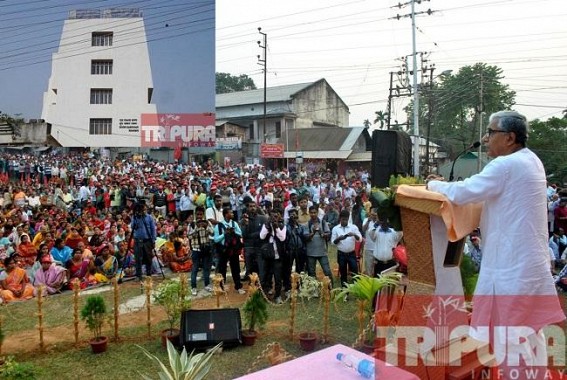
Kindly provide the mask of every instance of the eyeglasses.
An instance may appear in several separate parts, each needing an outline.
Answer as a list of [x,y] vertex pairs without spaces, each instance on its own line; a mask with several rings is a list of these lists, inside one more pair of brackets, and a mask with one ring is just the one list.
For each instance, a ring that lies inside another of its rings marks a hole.
[[490,137],[492,134],[497,133],[509,133],[508,131],[495,129],[488,128],[485,133],[487,135]]

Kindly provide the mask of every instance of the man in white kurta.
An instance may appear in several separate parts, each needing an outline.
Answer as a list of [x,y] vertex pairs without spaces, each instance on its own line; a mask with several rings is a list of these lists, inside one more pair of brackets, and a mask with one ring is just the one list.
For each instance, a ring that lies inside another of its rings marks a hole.
[[[541,328],[566,319],[560,305],[550,271],[547,244],[547,212],[546,179],[544,168],[538,157],[526,147],[528,126],[525,117],[513,111],[502,111],[492,115],[483,142],[487,147],[488,156],[495,158],[480,173],[462,181],[449,183],[437,180],[432,175],[428,179],[428,189],[446,195],[449,200],[457,205],[484,202],[480,225],[483,241],[483,260],[473,302],[473,312],[471,324],[471,336],[479,340],[490,341],[494,348],[497,361],[505,377],[528,378],[527,370],[539,369],[538,378],[544,378],[547,362],[546,343]],[[512,333],[517,332],[519,327],[526,327],[533,330],[524,343],[513,342]],[[495,336],[489,340],[489,328],[495,332]],[[520,356],[520,363],[515,363]]]

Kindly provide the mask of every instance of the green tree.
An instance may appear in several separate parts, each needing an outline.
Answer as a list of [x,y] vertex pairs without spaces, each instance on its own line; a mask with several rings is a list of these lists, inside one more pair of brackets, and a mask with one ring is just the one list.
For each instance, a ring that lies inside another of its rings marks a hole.
[[[471,66],[464,66],[455,75],[445,75],[421,91],[420,112],[420,126],[427,125],[428,118],[431,118],[431,137],[445,142],[444,147],[451,152],[458,152],[470,145],[470,143],[479,139],[479,125],[483,129],[491,113],[505,109],[509,109],[515,104],[515,92],[501,82],[504,77],[501,68],[483,63],[477,63]],[[410,114],[412,109],[411,104],[407,109]],[[481,116],[483,121],[478,123]]]
[[567,119],[563,118],[554,117],[545,121],[535,120],[530,122],[530,130],[528,140],[528,147],[536,153],[541,160],[551,181],[563,183],[567,180]]
[[379,123],[380,125],[380,127],[378,128],[382,129],[384,128],[384,124],[386,121],[388,117],[388,113],[381,110],[375,112],[376,117],[374,121],[374,124]]
[[234,76],[228,73],[216,73],[216,94],[220,94],[241,91],[252,90],[257,88],[253,80],[245,74],[242,74],[238,76]]
[[363,124],[364,128],[368,129],[372,124],[368,119],[365,119],[363,122]]

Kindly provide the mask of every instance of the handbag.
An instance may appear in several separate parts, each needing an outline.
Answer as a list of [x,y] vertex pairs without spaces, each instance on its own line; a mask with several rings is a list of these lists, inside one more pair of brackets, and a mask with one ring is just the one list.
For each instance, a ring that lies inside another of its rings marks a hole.
[[275,258],[275,252],[274,248],[273,243],[268,240],[261,245],[260,250],[262,258],[266,260],[274,260]]

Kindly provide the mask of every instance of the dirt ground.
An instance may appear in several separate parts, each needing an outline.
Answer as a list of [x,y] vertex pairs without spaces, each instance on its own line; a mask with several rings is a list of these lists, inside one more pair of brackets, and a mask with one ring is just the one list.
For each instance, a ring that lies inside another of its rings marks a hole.
[[[2,345],[2,351],[12,353],[31,353],[39,350],[39,333],[37,328],[7,336]],[[46,352],[52,350],[62,345],[70,345],[74,343],[74,329],[72,324],[65,326],[60,326],[45,328],[43,334]],[[119,325],[120,329],[127,327],[140,326],[146,326],[147,320],[147,311],[145,307],[140,310],[120,315],[119,320]],[[221,307],[238,307],[246,300],[247,294],[241,295],[230,288],[225,295],[221,295],[220,300]],[[159,332],[156,324],[166,319],[166,315],[161,307],[152,304],[151,313],[152,333],[155,337]],[[215,296],[207,296],[209,297],[198,298],[192,301],[192,309],[205,309],[216,308],[217,301]],[[86,344],[90,334],[82,321],[79,325],[79,338],[82,344]],[[107,327],[102,330],[108,336],[113,336],[113,327]],[[138,287],[138,283],[131,282],[120,285],[127,287]]]

